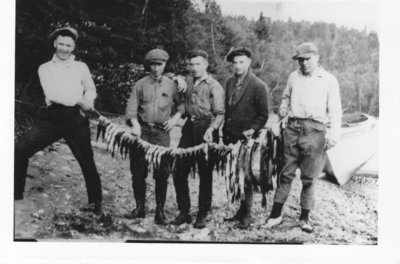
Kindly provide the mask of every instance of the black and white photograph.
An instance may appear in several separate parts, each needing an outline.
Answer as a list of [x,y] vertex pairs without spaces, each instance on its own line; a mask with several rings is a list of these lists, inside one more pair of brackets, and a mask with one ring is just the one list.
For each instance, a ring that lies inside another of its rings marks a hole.
[[[346,248],[358,246],[372,254],[389,243],[382,242],[382,234],[391,231],[382,227],[382,215],[389,218],[386,207],[395,204],[382,189],[382,164],[389,163],[381,147],[383,113],[382,90],[396,85],[382,80],[382,52],[381,1],[375,1],[122,0],[16,0],[13,4],[14,25],[8,28],[14,37],[12,63],[13,78],[7,89],[13,87],[9,118],[13,124],[10,140],[10,173],[6,188],[13,197],[12,205],[2,213],[10,218],[9,242],[18,247],[22,245],[75,245],[76,241],[94,247],[105,242],[115,248],[171,246],[177,251],[185,247],[223,247],[220,254],[231,246],[267,252],[277,246],[284,252],[294,246],[309,246]],[[384,185],[388,185],[388,174],[384,173]],[[99,260],[94,253],[87,261]],[[392,142],[398,135],[391,129]],[[305,254],[298,261],[305,261],[309,255]],[[399,211],[397,205],[388,210]],[[242,255],[238,261],[247,262]]]

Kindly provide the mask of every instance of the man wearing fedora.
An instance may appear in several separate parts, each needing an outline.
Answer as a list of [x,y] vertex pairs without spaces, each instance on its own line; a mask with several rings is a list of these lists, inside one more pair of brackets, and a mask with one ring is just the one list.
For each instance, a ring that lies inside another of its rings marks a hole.
[[101,181],[94,162],[89,122],[81,110],[89,110],[94,108],[94,100],[96,96],[96,89],[88,67],[85,63],[75,60],[73,53],[78,37],[77,31],[69,26],[55,30],[50,36],[53,40],[55,51],[52,59],[40,66],[38,72],[41,85],[43,89],[47,106],[41,115],[39,122],[21,138],[15,144],[14,198],[14,200],[23,200],[23,195],[29,158],[42,149],[60,139],[64,138],[81,167],[86,184],[88,199],[88,205],[83,210],[92,211],[98,215],[102,214],[101,202],[102,198]]
[[[226,98],[225,103],[226,107],[225,118],[225,122],[223,128],[223,140],[225,144],[235,143],[241,139],[249,139],[256,135],[260,129],[264,127],[268,119],[268,87],[264,82],[254,75],[250,67],[251,63],[251,52],[246,48],[238,48],[229,53],[227,57],[227,61],[232,63],[234,72],[234,76],[229,79],[226,84]],[[249,227],[251,223],[251,214],[253,199],[253,180],[250,175],[245,175],[245,188],[244,186],[245,197],[244,201],[241,201],[240,207],[236,214],[232,217],[224,219],[226,221],[239,221],[238,227],[245,229]]]
[[[322,171],[325,161],[325,151],[335,145],[339,140],[342,114],[339,86],[336,78],[325,70],[318,64],[319,56],[317,47],[314,43],[306,42],[298,46],[293,59],[298,61],[300,69],[291,73],[288,79],[287,85],[283,93],[279,114],[281,118],[288,116],[288,122],[283,134],[285,165],[278,179],[278,186],[275,194],[273,207],[269,217],[263,227],[268,228],[278,225],[282,222],[282,208],[289,195],[292,182],[296,175],[295,171],[299,167],[301,171],[302,188],[300,198],[301,213],[300,218],[300,227],[305,232],[312,232],[313,228],[309,220],[309,214],[315,203],[315,180]],[[327,132],[327,124],[330,124]]]
[[[152,144],[168,147],[170,146],[170,137],[169,132],[177,123],[184,111],[184,106],[177,83],[163,74],[169,56],[167,52],[161,49],[154,49],[145,54],[145,61],[150,69],[150,74],[137,82],[133,88],[127,104],[126,113],[127,124],[131,126],[133,133],[139,136],[144,140]],[[130,166],[132,174],[132,185],[136,204],[136,208],[131,212],[124,215],[127,219],[145,218],[146,179],[148,172],[148,164],[146,164],[144,155],[140,155],[136,157],[130,156]],[[155,181],[156,210],[155,219],[155,223],[161,225],[167,225],[168,223],[164,213],[164,206],[166,198],[169,172],[168,159],[161,159],[161,165],[152,173]],[[172,112],[176,112],[175,116]]]

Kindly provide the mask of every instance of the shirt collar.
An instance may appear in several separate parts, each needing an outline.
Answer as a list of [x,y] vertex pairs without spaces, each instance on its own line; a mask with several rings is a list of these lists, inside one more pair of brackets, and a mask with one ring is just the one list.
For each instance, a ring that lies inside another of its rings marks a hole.
[[165,75],[161,75],[161,77],[157,79],[151,74],[149,74],[150,80],[155,83],[160,83],[158,84],[162,83],[164,76]]
[[249,73],[250,71],[250,67],[245,73],[239,76],[240,75],[235,75],[235,80],[241,85],[246,77]]
[[[198,86],[201,82],[205,81],[203,82],[205,82],[209,84],[210,84],[211,80],[211,78],[210,74],[207,73],[205,74],[197,80],[196,84],[197,83]],[[193,78],[193,82],[195,83],[195,81]]]
[[[322,66],[320,65],[318,65],[316,69],[314,71],[310,76],[311,77],[322,77],[324,73],[324,70]],[[299,71],[299,75],[304,76],[299,68],[298,73]]]
[[52,60],[53,63],[57,65],[61,65],[70,66],[70,63],[75,60],[75,55],[71,55],[68,59],[68,60],[64,62],[59,59],[56,55],[57,54],[54,54]]

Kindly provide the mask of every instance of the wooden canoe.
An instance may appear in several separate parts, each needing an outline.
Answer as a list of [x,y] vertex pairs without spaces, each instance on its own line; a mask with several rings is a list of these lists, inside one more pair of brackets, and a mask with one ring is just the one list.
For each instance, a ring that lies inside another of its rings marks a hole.
[[349,118],[344,117],[340,139],[337,145],[331,149],[327,151],[326,163],[324,169],[327,179],[331,180],[341,185],[345,184],[351,177],[358,170],[370,160],[378,151],[378,121],[373,117],[365,114],[353,115]]

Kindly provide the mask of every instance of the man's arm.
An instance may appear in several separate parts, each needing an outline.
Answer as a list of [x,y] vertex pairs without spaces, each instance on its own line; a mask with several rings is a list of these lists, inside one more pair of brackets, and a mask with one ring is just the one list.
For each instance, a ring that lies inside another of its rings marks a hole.
[[97,96],[96,89],[95,85],[88,67],[85,63],[82,63],[83,67],[84,76],[83,81],[84,92],[82,100],[78,103],[84,110],[90,109],[94,109],[94,101]]
[[173,97],[173,101],[177,111],[174,116],[169,119],[165,122],[164,123],[164,129],[167,131],[169,131],[173,129],[176,125],[181,117],[184,113],[185,112],[184,95],[180,90],[179,92],[178,84],[176,84],[176,90]]
[[256,112],[256,116],[250,126],[250,129],[253,129],[255,133],[256,132],[263,128],[265,125],[268,119],[269,112],[268,107],[268,88],[265,84],[257,85],[256,89],[255,96],[254,104]]
[[341,102],[339,85],[337,80],[333,75],[328,92],[328,98],[327,102],[328,116],[330,123],[330,128],[329,133],[327,137],[327,144],[331,144],[327,146],[329,148],[335,145],[339,141],[340,135],[341,124],[342,114],[342,109]]
[[213,138],[213,131],[219,129],[219,128],[222,124],[224,120],[225,108],[225,92],[221,85],[217,82],[211,87],[211,108],[212,112],[215,117],[215,118],[208,129],[206,131],[203,137],[203,139],[207,142],[212,142]]
[[288,114],[288,109],[290,105],[291,94],[292,88],[291,81],[291,77],[288,78],[287,84],[282,95],[282,99],[281,104],[279,110],[279,115],[282,119],[283,118]]
[[127,125],[132,127],[133,129],[133,133],[139,136],[141,135],[141,127],[138,121],[138,117],[137,115],[138,111],[139,99],[138,95],[139,85],[140,84],[136,83],[130,95],[130,97],[127,102],[126,113],[125,113]]
[[38,70],[38,74],[41,85],[46,98],[48,102],[56,102],[56,99],[57,97],[52,88],[54,84],[52,82],[48,72],[45,68],[45,66],[41,65]]

